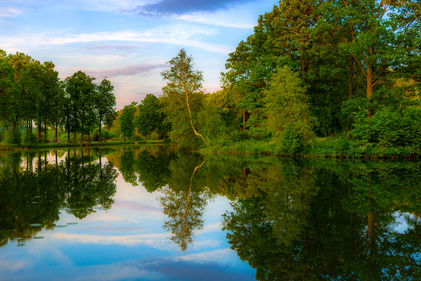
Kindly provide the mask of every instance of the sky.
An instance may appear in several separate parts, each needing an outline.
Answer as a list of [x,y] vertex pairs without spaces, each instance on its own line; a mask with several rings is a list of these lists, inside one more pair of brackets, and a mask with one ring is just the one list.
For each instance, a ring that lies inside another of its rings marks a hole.
[[55,65],[61,80],[80,70],[95,78],[98,84],[104,78],[109,79],[114,87],[118,110],[134,101],[140,103],[149,92],[159,97],[166,82],[162,80],[160,73],[170,66],[166,63],[179,54],[180,49],[185,48],[188,54],[193,57],[194,68],[203,72],[203,89],[207,92],[213,92],[220,89],[220,73],[225,71],[225,64],[229,54],[234,51],[239,42],[253,33],[253,28],[257,23],[259,15],[269,12],[278,1],[271,0],[103,0],[0,0],[0,48],[10,54],[22,52],[41,62],[52,61]]

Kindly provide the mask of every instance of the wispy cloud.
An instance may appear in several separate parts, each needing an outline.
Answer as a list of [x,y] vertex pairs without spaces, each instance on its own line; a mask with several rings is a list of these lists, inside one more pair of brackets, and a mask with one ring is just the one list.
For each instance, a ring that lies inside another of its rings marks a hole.
[[107,77],[126,76],[130,76],[142,73],[146,73],[156,69],[168,67],[167,66],[166,64],[158,64],[154,65],[146,64],[140,64],[138,65],[131,65],[121,68],[106,69],[98,71],[85,71],[88,73],[96,77],[101,78]]
[[213,262],[220,263],[224,263],[229,262],[233,255],[235,256],[236,252],[228,248],[224,249],[219,249],[208,251],[198,253],[194,253],[181,256],[173,258],[174,261],[186,261],[198,263],[209,263]]
[[129,45],[111,44],[104,44],[100,45],[97,45],[89,47],[88,48],[88,49],[99,50],[121,50],[138,49],[139,47],[140,46],[130,45]]
[[78,234],[64,233],[57,232],[51,234],[51,239],[64,240],[68,241],[72,243],[79,242],[77,243],[89,244],[110,245],[110,244],[131,246],[138,245],[146,245],[153,248],[162,250],[175,249],[175,245],[168,239],[167,240],[168,234],[166,233],[155,233],[139,235],[108,236],[95,235],[83,234]]
[[217,29],[209,28],[194,27],[184,24],[172,25],[159,26],[155,28],[141,32],[132,31],[102,32],[75,34],[71,34],[63,36],[59,36],[48,34],[25,35],[9,37],[7,36],[1,36],[0,41],[7,42],[14,45],[25,46],[30,45],[34,46],[57,45],[64,45],[81,43],[102,42],[137,42],[158,43],[181,46],[193,47],[208,51],[225,55],[229,53],[231,49],[227,46],[199,41],[208,36],[213,36],[219,33]]
[[[255,26],[255,20],[248,20],[247,21],[248,17],[241,16],[237,13],[232,13],[231,10],[224,10],[218,11],[212,13],[202,12],[197,12],[189,13],[178,15],[172,15],[173,18],[190,22],[194,22],[203,24],[235,28],[250,29]],[[244,13],[241,14],[244,15]]]
[[0,18],[10,17],[14,17],[19,15],[22,14],[22,10],[15,8],[1,8],[0,11]]

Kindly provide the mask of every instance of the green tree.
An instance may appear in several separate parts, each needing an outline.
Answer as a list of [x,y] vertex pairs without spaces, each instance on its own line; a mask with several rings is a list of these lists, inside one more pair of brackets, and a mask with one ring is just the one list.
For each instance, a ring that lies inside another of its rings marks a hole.
[[113,93],[114,88],[109,80],[103,79],[100,84],[97,88],[95,102],[96,109],[99,120],[98,124],[99,132],[99,142],[103,141],[102,140],[101,129],[104,123],[108,123],[107,122],[112,124],[112,120],[116,119],[111,117],[115,117],[115,109],[116,101],[115,97]]
[[131,139],[134,134],[135,130],[135,116],[137,109],[136,105],[138,104],[136,102],[132,102],[131,104],[125,106],[119,119],[120,129],[120,130],[123,135],[123,140],[125,141],[126,140],[126,136]]
[[74,133],[74,142],[76,142],[76,134],[78,131],[82,133],[82,137],[81,141],[83,142],[83,136],[85,129],[91,125],[94,113],[93,109],[94,93],[95,86],[92,81],[95,79],[87,75],[82,71],[78,71],[71,76],[66,78],[65,83],[65,88],[68,95],[69,109],[69,119],[71,126],[70,126]]
[[[327,1],[323,10],[324,14],[323,21],[329,25],[329,32],[336,32],[342,41],[338,46],[347,56],[351,56],[356,65],[355,74],[364,89],[366,102],[373,103],[374,93],[381,89],[389,76],[399,74],[401,68],[410,64],[419,54],[418,43],[421,35],[419,31],[421,27],[421,3],[417,0],[391,1],[372,1],[368,0],[352,1]],[[373,114],[373,109],[368,105],[366,114],[370,118]]]
[[0,112],[0,121],[2,124],[6,124],[12,119],[13,109],[12,104],[13,106],[12,100],[14,93],[16,90],[15,88],[16,86],[14,82],[14,71],[15,71],[11,62],[7,57],[7,53],[0,49],[0,102],[2,105],[2,109]]
[[14,69],[14,81],[16,90],[12,92],[13,94],[10,100],[11,112],[9,123],[12,129],[11,134],[13,136],[18,128],[19,122],[26,121],[31,131],[32,120],[36,120],[39,114],[41,85],[40,81],[40,77],[42,69],[40,62],[35,60],[29,56],[22,53],[17,53],[14,55],[9,55],[8,58]]
[[268,88],[265,92],[265,96],[264,100],[266,108],[265,109],[265,113],[267,117],[267,129],[273,134],[282,138],[284,131],[288,126],[292,126],[297,134],[300,141],[304,143],[312,137],[313,133],[312,129],[315,123],[315,118],[310,116],[310,112],[309,108],[308,99],[305,94],[306,90],[297,73],[293,73],[288,66],[279,69],[275,75],[273,75]]
[[[200,111],[200,107],[195,103],[203,97],[203,94],[201,90],[202,86],[203,76],[201,71],[193,70],[193,61],[192,57],[187,55],[185,49],[181,49],[177,57],[174,58],[168,62],[171,66],[169,70],[166,70],[161,73],[163,79],[167,81],[167,85],[162,90],[164,94],[164,102],[166,106],[165,112],[169,115],[169,118],[172,125],[172,130],[177,130],[177,127],[187,128],[178,122],[185,122],[185,116],[189,121],[190,130],[191,128],[195,135],[201,138],[206,145],[206,140],[198,131],[194,125],[197,121],[195,114]],[[179,118],[174,114],[179,114],[185,112],[183,118]],[[181,132],[180,136],[186,132]]]
[[138,128],[138,132],[144,136],[146,141],[149,134],[156,130],[160,130],[163,126],[164,118],[165,120],[165,115],[162,111],[162,105],[157,97],[149,93],[142,101],[138,106],[138,113],[136,121],[136,127]]
[[[41,125],[44,124],[44,141],[47,142],[47,129],[48,123],[56,125],[58,120],[60,116],[60,111],[57,111],[57,109],[60,105],[61,96],[62,92],[59,83],[58,72],[54,70],[55,65],[51,62],[46,62],[41,66],[40,77],[40,82],[42,86],[40,93],[40,105],[38,117],[38,138],[40,138]],[[57,129],[57,126],[54,127]]]

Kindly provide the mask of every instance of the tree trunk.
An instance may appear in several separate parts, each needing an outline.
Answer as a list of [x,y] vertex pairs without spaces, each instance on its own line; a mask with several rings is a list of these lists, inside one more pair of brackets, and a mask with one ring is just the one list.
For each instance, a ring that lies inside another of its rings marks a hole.
[[41,138],[41,124],[39,124],[37,130],[38,135],[37,136],[37,141],[39,142]]
[[372,82],[372,67],[370,67],[368,68],[367,79],[367,98],[369,103],[368,112],[368,116],[366,116],[370,119],[371,118],[373,114],[372,105],[373,101],[372,100],[372,93],[373,89]]
[[58,125],[59,124],[55,123],[55,142],[57,142],[57,137]]
[[101,127],[102,121],[100,117],[99,130],[99,140],[100,144],[102,140],[101,130]]
[[[353,58],[351,55],[350,62],[350,70],[349,87],[349,100],[353,99],[352,98],[353,92],[353,80],[352,82],[353,76]],[[350,131],[350,124],[351,120],[350,115],[348,115],[347,120],[347,138],[350,139],[351,137],[349,133]]]
[[47,125],[45,121],[44,132],[44,141],[47,142]]
[[74,143],[78,142],[76,140],[76,126],[74,129]]

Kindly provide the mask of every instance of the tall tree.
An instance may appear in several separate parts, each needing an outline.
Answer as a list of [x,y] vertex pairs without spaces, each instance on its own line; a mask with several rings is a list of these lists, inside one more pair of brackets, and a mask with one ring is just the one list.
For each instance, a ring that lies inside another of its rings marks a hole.
[[101,128],[106,121],[112,119],[111,117],[115,116],[115,109],[116,101],[115,97],[113,93],[114,88],[109,80],[103,79],[100,84],[97,88],[95,103],[99,124],[98,122],[99,130],[99,142],[103,141],[102,140],[101,133]]
[[126,137],[130,138],[134,135],[135,129],[135,121],[134,123],[135,118],[136,110],[137,112],[136,102],[132,102],[131,104],[125,106],[119,119],[120,129],[121,133],[123,133],[123,139],[125,142],[126,138]]
[[415,57],[419,56],[417,43],[421,37],[419,30],[421,29],[421,2],[417,0],[394,1],[364,0],[353,1],[349,0],[327,1],[324,8],[324,21],[331,25],[330,30],[341,36],[341,42],[338,46],[344,52],[350,55],[355,63],[355,74],[365,91],[365,96],[369,104],[367,114],[368,118],[373,115],[372,103],[377,91],[381,88],[388,76],[398,74],[401,67],[411,64]]
[[293,73],[288,66],[279,69],[277,73],[273,75],[269,87],[265,92],[265,96],[264,100],[266,105],[265,111],[267,118],[267,126],[269,131],[276,135],[282,136],[287,126],[293,126],[301,141],[307,141],[311,136],[313,132],[312,128],[315,122],[315,118],[310,116],[308,100],[305,94],[306,90],[301,80],[298,76],[298,73]]
[[22,53],[17,53],[14,55],[9,55],[8,58],[13,66],[14,70],[14,80],[16,91],[13,91],[14,94],[11,100],[11,111],[12,113],[10,121],[12,128],[12,134],[14,134],[20,121],[27,120],[30,127],[32,123],[32,120],[38,117],[40,102],[39,104],[40,89],[41,87],[39,78],[41,70],[41,66],[40,62],[35,60],[29,56]]
[[91,77],[87,75],[82,71],[78,71],[71,76],[66,78],[65,83],[65,87],[70,99],[69,98],[70,106],[69,104],[70,111],[71,127],[74,133],[74,142],[76,142],[76,134],[78,131],[82,133],[82,137],[81,141],[83,142],[83,134],[86,127],[92,118],[93,113],[94,114],[92,105],[95,86],[92,81],[96,78]]
[[163,122],[165,118],[165,114],[162,111],[162,105],[157,97],[149,93],[144,99],[138,106],[138,115],[136,121],[136,126],[141,134],[145,137],[145,141],[147,140],[147,136],[155,130],[159,130],[162,126]]
[[12,119],[11,115],[13,114],[12,101],[13,92],[16,91],[14,80],[14,70],[13,66],[10,61],[7,57],[7,53],[0,49],[0,102],[2,106],[2,110],[0,112],[0,123],[7,123]]
[[180,107],[181,111],[185,111],[191,127],[195,135],[201,138],[206,145],[206,139],[199,133],[194,124],[196,120],[194,120],[194,110],[193,103],[203,96],[201,89],[202,87],[203,76],[201,71],[193,70],[193,60],[191,56],[188,56],[185,49],[181,49],[177,57],[174,58],[168,62],[171,66],[169,70],[166,70],[161,73],[163,79],[167,81],[167,85],[162,89],[167,107],[167,113],[169,114],[173,112],[173,107]]
[[40,137],[41,124],[44,124],[44,141],[47,142],[47,136],[46,132],[47,128],[47,123],[51,123],[52,125],[56,125],[60,113],[56,110],[59,105],[61,98],[60,96],[62,92],[59,85],[58,72],[54,70],[55,65],[51,62],[46,62],[41,66],[40,77],[40,82],[42,86],[40,93],[40,108],[38,116],[38,137]]

